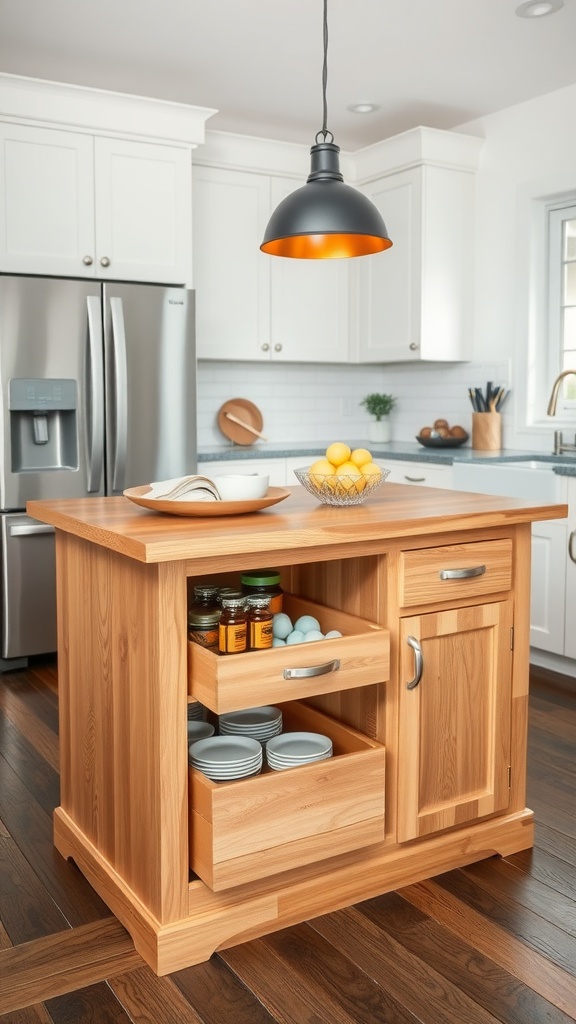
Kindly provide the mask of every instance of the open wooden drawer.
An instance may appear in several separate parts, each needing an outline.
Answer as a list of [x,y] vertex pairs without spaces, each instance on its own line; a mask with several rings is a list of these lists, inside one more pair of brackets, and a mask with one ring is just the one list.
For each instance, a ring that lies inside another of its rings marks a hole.
[[193,871],[213,890],[221,890],[376,843],[384,840],[384,804],[385,748],[374,740],[306,705],[291,703],[282,705],[284,731],[310,731],[329,736],[333,743],[333,756],[326,760],[282,771],[263,770],[262,774],[241,780],[215,783],[193,768],[189,769],[190,864]]
[[218,714],[243,708],[301,699],[313,695],[353,688],[387,680],[389,676],[389,631],[364,619],[290,595],[284,595],[284,609],[294,622],[300,615],[309,614],[316,616],[324,631],[335,629],[343,633],[342,637],[242,654],[220,656],[192,642],[188,642],[188,691],[191,696]]

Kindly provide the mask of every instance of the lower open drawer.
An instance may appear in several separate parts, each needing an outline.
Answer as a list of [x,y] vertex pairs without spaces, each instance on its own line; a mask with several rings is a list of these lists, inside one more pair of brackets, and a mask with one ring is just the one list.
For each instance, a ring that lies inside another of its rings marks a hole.
[[308,696],[348,689],[388,680],[390,666],[389,631],[376,624],[336,609],[332,609],[287,593],[284,598],[284,609],[295,622],[300,615],[311,614],[319,620],[324,630],[336,629],[343,633],[342,637],[240,654],[221,656],[192,642],[188,642],[188,660],[189,694],[217,714],[249,707],[303,699]]
[[385,749],[381,744],[310,707],[295,702],[282,705],[284,731],[310,731],[329,736],[333,743],[333,756],[327,760],[282,771],[263,770],[261,775],[233,782],[215,783],[193,768],[189,770],[190,865],[193,871],[213,890],[221,890],[376,843],[384,840],[384,799]]

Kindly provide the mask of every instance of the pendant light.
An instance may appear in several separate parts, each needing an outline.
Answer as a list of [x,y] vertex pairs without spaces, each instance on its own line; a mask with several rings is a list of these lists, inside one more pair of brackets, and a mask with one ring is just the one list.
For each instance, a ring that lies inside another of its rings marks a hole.
[[302,259],[326,259],[352,257],[373,254],[391,247],[392,243],[381,215],[369,199],[356,189],[345,184],[339,166],[340,149],[334,142],[334,137],[327,127],[327,49],[328,43],[327,0],[324,0],[323,27],[324,58],[323,69],[323,127],[317,134],[311,150],[311,171],[306,184],[292,193],[281,202],[270,218],[260,249],[267,254]]

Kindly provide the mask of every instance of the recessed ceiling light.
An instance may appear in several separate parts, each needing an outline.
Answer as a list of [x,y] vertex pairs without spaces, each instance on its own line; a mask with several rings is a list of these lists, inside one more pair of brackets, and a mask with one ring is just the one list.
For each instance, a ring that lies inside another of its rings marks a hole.
[[380,108],[377,104],[369,103],[356,103],[348,106],[348,110],[354,113],[362,114],[366,114],[374,112]]
[[563,0],[525,0],[520,4],[515,13],[520,17],[529,18],[536,18],[545,16],[556,12],[563,7]]

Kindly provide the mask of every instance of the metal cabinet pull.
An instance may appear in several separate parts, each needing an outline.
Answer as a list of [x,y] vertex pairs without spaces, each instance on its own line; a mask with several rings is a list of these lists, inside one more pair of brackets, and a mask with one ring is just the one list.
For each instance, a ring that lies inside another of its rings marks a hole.
[[574,541],[576,537],[576,530],[570,533],[568,544],[568,553],[571,560],[576,563],[576,556],[574,550]]
[[274,351],[278,352],[282,351],[282,344],[277,343],[277,344],[274,345]]
[[407,636],[407,644],[414,650],[415,658],[415,674],[413,679],[405,685],[408,690],[416,688],[420,682],[422,677],[424,665],[423,660],[423,653],[420,645],[417,639],[412,636]]
[[439,575],[441,580],[460,579],[465,579],[480,576],[486,573],[486,566],[483,565],[473,567],[457,569],[448,569],[440,571]]
[[100,259],[100,263],[103,267],[107,267],[110,266],[110,259],[105,256]]
[[82,261],[84,265],[88,266],[92,265],[93,261],[93,258],[89,255],[85,255],[87,256],[84,256]]
[[283,672],[283,679],[307,678],[327,674],[340,669],[340,660],[334,660],[320,665],[301,668],[286,668]]
[[426,481],[426,477],[421,477],[419,478],[410,476],[405,474],[404,479],[411,483],[422,483]]
[[261,345],[261,347],[262,351],[266,352],[269,351],[270,345],[267,343],[265,343]]

